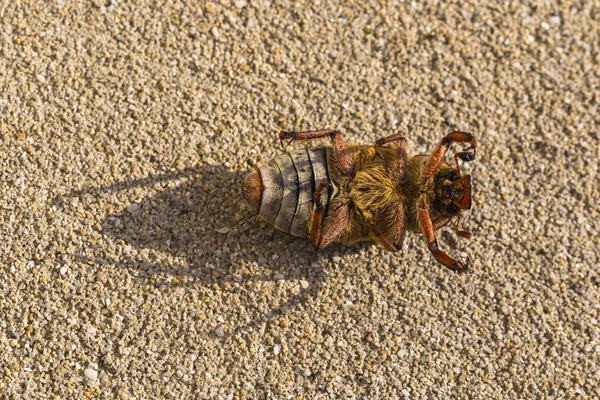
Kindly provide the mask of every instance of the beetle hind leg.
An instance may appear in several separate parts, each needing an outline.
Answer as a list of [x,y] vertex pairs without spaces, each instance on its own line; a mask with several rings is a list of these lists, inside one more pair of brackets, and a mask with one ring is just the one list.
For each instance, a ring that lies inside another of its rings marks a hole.
[[321,232],[321,236],[317,248],[321,249],[333,242],[338,238],[346,226],[350,218],[350,208],[348,203],[339,202],[334,208],[330,217],[325,222],[325,227]]
[[317,249],[322,249],[332,242],[337,239],[345,227],[349,219],[350,213],[350,209],[348,203],[339,202],[334,206],[331,215],[324,221],[325,210],[321,198],[322,190],[326,188],[331,188],[330,184],[324,181],[319,186],[315,192],[314,197],[314,206],[309,217],[308,228],[308,236],[313,246]]
[[375,143],[375,154],[373,158],[374,159],[377,157],[384,159],[384,157],[381,151],[381,147],[382,147],[386,144],[396,142],[400,142],[399,148],[403,148],[405,153],[406,149],[406,141],[404,137],[400,134],[394,134],[378,139]]
[[[313,131],[281,131],[279,134],[280,143],[285,147],[295,141],[302,140],[307,140],[327,137],[331,138],[336,165],[341,172],[348,175],[353,173],[355,164],[353,154],[354,152],[344,140],[340,132],[336,130],[317,130]],[[289,140],[285,146],[283,145],[284,140]]]
[[321,229],[323,221],[324,212],[325,212],[322,200],[322,193],[323,189],[327,188],[331,188],[331,184],[325,181],[320,183],[313,196],[313,202],[314,206],[310,214],[308,226],[308,235],[310,240],[312,244],[315,248],[319,248],[319,244],[321,240]]

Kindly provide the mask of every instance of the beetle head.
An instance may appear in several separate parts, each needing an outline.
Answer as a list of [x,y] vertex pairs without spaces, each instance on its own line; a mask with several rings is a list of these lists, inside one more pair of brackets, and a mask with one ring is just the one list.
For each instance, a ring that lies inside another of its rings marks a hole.
[[462,210],[469,210],[471,207],[471,190],[472,184],[470,175],[458,176],[456,170],[452,169],[446,169],[438,173],[435,177],[435,191],[437,200],[444,205],[449,214],[456,215]]

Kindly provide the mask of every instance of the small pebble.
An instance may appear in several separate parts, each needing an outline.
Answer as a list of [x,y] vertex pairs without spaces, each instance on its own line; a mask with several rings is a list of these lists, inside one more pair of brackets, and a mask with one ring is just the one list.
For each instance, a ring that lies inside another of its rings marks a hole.
[[221,234],[226,234],[231,230],[227,227],[221,227],[223,228],[216,229],[216,233],[217,232]]
[[219,326],[215,331],[215,333],[218,337],[222,337],[221,338],[225,336],[225,333],[222,327]]
[[96,381],[98,377],[98,372],[95,370],[90,368],[86,368],[88,369],[85,369],[84,373],[87,378],[93,381]]

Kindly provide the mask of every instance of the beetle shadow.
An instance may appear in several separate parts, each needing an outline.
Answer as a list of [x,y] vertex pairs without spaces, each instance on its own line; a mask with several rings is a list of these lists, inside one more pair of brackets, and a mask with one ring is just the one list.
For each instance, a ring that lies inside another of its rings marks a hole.
[[[100,267],[109,266],[125,269],[142,284],[169,287],[218,285],[223,290],[240,291],[242,286],[250,281],[305,280],[310,283],[309,287],[294,294],[278,306],[238,329],[258,327],[264,322],[285,314],[298,304],[318,295],[324,283],[325,274],[319,261],[336,254],[360,251],[363,246],[348,247],[335,245],[317,253],[306,240],[290,237],[261,222],[242,197],[239,189],[242,177],[222,166],[205,165],[152,177],[116,183],[112,185],[76,191],[55,198],[51,204],[69,214],[70,201],[77,199],[75,203],[112,203],[121,209],[104,216],[98,223],[106,240],[122,250],[107,252],[98,245],[94,248],[82,248],[73,256],[77,262]],[[156,192],[141,198],[139,193]]]

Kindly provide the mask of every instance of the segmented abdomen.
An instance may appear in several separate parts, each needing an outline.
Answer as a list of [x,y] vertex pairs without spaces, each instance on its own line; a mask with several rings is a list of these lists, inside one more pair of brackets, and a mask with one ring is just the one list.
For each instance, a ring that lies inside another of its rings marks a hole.
[[[308,237],[308,222],[313,205],[313,195],[316,189],[323,180],[329,182],[327,162],[327,154],[330,150],[324,146],[294,151],[277,156],[268,163],[262,166],[256,171],[247,176],[242,185],[243,194],[261,217],[280,231],[299,237]],[[323,195],[324,210],[327,210],[328,202],[327,196]]]

